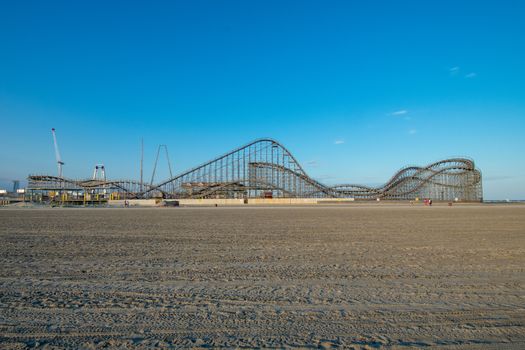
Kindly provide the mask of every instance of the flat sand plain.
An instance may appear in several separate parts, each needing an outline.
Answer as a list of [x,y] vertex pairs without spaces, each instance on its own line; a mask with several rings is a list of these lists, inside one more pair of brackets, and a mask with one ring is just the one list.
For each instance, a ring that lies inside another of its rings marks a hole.
[[525,348],[525,206],[515,205],[421,206],[352,205],[348,206],[263,208],[69,209],[0,209],[0,348],[129,348],[171,347],[246,348],[324,348],[433,347],[454,348]]

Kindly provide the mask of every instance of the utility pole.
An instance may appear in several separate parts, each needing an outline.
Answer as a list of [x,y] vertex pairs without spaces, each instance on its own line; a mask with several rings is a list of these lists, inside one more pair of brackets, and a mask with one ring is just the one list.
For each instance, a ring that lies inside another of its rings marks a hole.
[[143,138],[141,138],[141,152],[140,169],[140,192],[143,192],[143,163],[144,149]]

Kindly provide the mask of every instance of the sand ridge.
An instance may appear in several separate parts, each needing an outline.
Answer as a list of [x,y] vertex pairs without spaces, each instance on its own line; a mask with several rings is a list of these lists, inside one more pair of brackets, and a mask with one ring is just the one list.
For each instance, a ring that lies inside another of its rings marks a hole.
[[0,348],[67,347],[100,348],[104,347],[167,348],[209,347],[216,348],[248,347],[356,348],[441,346],[445,348],[525,348],[525,205],[497,206],[479,205],[446,207],[398,206],[353,206],[340,207],[264,208],[76,209],[0,210]]

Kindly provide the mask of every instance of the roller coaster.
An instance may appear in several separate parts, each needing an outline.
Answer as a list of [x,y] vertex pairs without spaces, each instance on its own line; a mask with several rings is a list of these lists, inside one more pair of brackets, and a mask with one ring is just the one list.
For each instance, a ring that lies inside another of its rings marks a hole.
[[156,184],[147,184],[131,180],[72,180],[57,176],[41,175],[30,175],[28,189],[32,194],[49,192],[74,194],[118,198],[168,198],[172,199],[227,198],[352,198],[356,200],[411,200],[417,198],[430,198],[438,200],[482,201],[482,175],[470,158],[455,158],[442,160],[423,167],[411,166],[401,169],[388,181],[383,185],[378,187],[352,184],[326,185],[309,176],[289,150],[276,140],[265,138],[256,140],[161,182]]

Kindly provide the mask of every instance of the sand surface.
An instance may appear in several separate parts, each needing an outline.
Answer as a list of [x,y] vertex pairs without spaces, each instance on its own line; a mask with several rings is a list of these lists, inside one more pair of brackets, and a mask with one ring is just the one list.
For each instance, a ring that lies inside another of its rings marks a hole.
[[525,348],[525,206],[511,205],[434,206],[352,206],[338,207],[268,208],[75,209],[0,209],[0,348],[53,347],[84,348],[216,347],[325,348],[399,348],[433,346],[447,348]]

